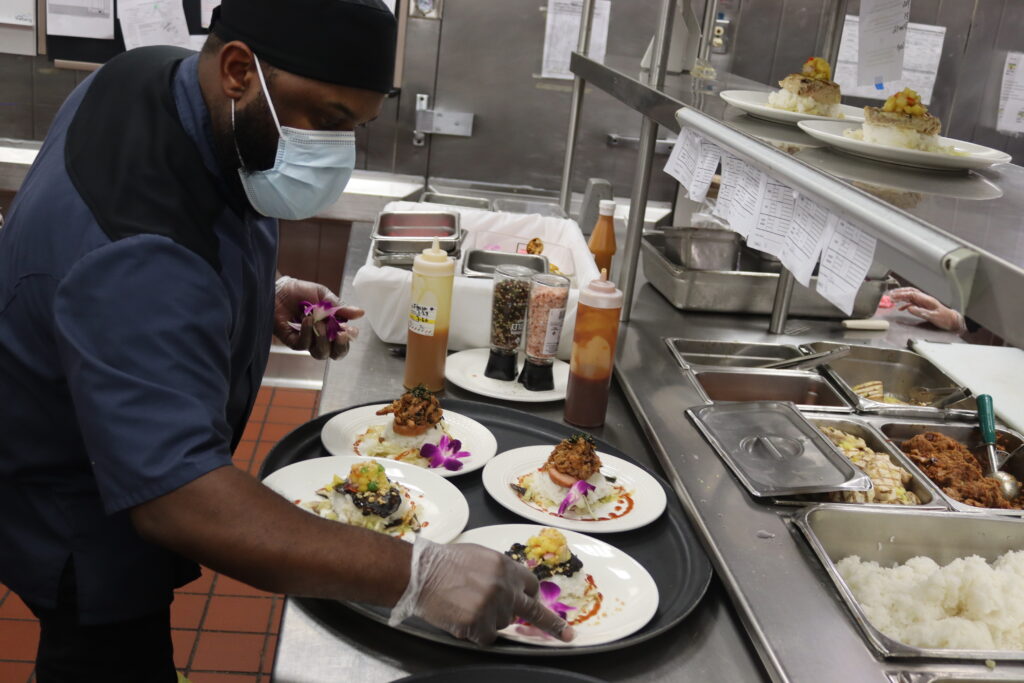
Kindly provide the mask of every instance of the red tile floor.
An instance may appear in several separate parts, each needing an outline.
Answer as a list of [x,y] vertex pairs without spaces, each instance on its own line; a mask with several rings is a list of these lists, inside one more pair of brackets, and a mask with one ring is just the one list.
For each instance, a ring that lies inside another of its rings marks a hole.
[[[171,609],[171,621],[176,667],[193,683],[265,683],[270,681],[284,597],[258,590],[205,568],[202,577],[178,590]],[[253,413],[234,457],[236,466],[255,475],[272,446],[295,427],[313,418],[319,391],[264,387],[260,390]],[[29,610],[15,594],[0,583],[0,683],[32,683],[39,625]]]

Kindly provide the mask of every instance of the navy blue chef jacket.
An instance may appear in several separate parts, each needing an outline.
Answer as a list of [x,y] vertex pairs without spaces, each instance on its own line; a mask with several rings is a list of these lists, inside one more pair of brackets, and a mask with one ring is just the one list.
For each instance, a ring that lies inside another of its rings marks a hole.
[[78,87],[62,107],[0,231],[0,579],[29,602],[52,609],[62,570],[73,557],[81,623],[94,624],[135,618],[167,606],[174,588],[198,576],[196,564],[141,539],[131,524],[128,509],[181,487],[216,468],[227,466],[247,419],[267,361],[272,324],[278,222],[258,215],[225,182],[214,159],[210,118],[200,92],[196,53],[164,47],[135,50],[114,59]]

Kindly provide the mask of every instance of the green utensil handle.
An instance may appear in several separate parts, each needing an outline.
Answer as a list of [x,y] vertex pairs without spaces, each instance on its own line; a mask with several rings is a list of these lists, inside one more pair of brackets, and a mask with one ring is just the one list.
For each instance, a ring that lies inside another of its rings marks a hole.
[[996,443],[996,432],[994,414],[993,401],[991,396],[987,394],[982,394],[977,396],[976,401],[978,408],[979,421],[981,433],[984,443],[988,445]]

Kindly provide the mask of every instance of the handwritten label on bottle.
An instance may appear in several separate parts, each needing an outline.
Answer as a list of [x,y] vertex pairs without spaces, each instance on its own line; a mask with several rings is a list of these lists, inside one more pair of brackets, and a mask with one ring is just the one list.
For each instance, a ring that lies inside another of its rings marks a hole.
[[410,308],[409,321],[409,331],[425,336],[434,336],[437,314],[437,307],[412,303]]
[[559,344],[564,320],[566,312],[566,308],[550,309],[543,348],[544,355],[553,356],[556,354]]

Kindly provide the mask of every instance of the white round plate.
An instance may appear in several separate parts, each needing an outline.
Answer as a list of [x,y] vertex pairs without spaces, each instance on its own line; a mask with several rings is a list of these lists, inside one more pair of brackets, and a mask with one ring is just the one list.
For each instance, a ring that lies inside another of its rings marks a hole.
[[[517,402],[545,402],[565,400],[570,365],[556,358],[553,362],[553,373],[554,389],[547,391],[530,391],[517,381],[505,381],[488,378],[484,374],[489,356],[489,348],[464,350],[448,356],[446,362],[445,375],[448,380],[463,389],[483,396]],[[520,370],[523,362],[519,363]]]
[[[1003,196],[1002,190],[980,174],[966,174],[943,172],[932,172],[920,173],[921,169],[915,169],[894,165],[882,165],[874,161],[847,154],[839,154],[826,147],[800,150],[795,156],[817,168],[850,181],[870,193],[877,189],[908,193],[912,195],[940,195],[948,198],[970,200],[994,200]],[[900,208],[913,208],[913,206],[896,205]],[[883,197],[887,201],[893,204],[893,198]]]
[[[565,643],[530,626],[514,624],[500,631],[499,635],[514,641],[549,647],[575,648],[609,643],[631,635],[645,626],[656,613],[659,602],[658,589],[650,574],[632,557],[611,545],[580,533],[565,530],[564,534],[571,550],[583,562],[583,571],[593,577],[595,585],[602,596],[602,606],[595,616],[575,626],[576,636],[572,642]],[[475,528],[464,533],[456,539],[455,543],[475,543],[499,552],[505,552],[515,543],[526,543],[529,538],[539,533],[544,527],[525,524],[510,524]]]
[[[461,441],[463,450],[468,451],[471,455],[461,460],[463,468],[457,471],[451,471],[441,468],[428,470],[445,478],[462,475],[481,468],[497,453],[497,443],[495,437],[485,426],[473,419],[449,410],[444,410],[443,415],[453,438]],[[391,415],[377,416],[375,412],[388,405],[383,403],[355,408],[341,413],[327,421],[321,431],[321,440],[327,451],[334,455],[357,455],[352,447],[358,436],[374,425],[385,424],[392,419]]]
[[837,121],[859,123],[864,121],[863,108],[854,107],[849,105],[840,104],[840,110],[844,116],[843,120],[819,115],[794,112],[775,108],[768,105],[769,91],[726,90],[719,93],[720,97],[729,104],[755,117],[781,123],[794,124],[806,120]]
[[[636,465],[617,457],[604,453],[599,453],[602,462],[601,473],[616,477],[616,483],[630,492],[634,503],[633,509],[622,516],[611,519],[590,521],[558,516],[555,510],[549,512],[522,500],[510,486],[522,476],[532,471],[537,471],[547,460],[555,445],[522,447],[510,450],[498,455],[486,465],[483,474],[483,483],[486,490],[494,500],[512,512],[531,521],[559,528],[596,533],[613,533],[639,528],[656,520],[665,510],[667,501],[665,492],[657,480]],[[598,509],[599,514],[606,511]]]
[[[429,471],[408,463],[376,458],[369,458],[349,455],[324,457],[298,462],[271,473],[262,483],[293,503],[310,501],[317,499],[315,491],[329,484],[332,480],[333,475],[347,476],[353,464],[373,460],[384,464],[386,477],[409,490],[413,500],[419,508],[418,518],[423,526],[419,534],[432,541],[439,543],[448,543],[460,534],[468,522],[469,508],[465,497],[454,485]],[[416,534],[412,534],[402,538],[412,543]]]
[[858,126],[842,121],[802,121],[797,125],[808,134],[832,146],[853,154],[877,160],[918,168],[950,170],[980,169],[999,164],[1009,163],[1012,159],[1010,155],[998,150],[968,142],[942,137],[938,137],[940,145],[951,146],[964,155],[954,155],[941,152],[931,152],[894,147],[849,138],[844,135],[844,131]]

